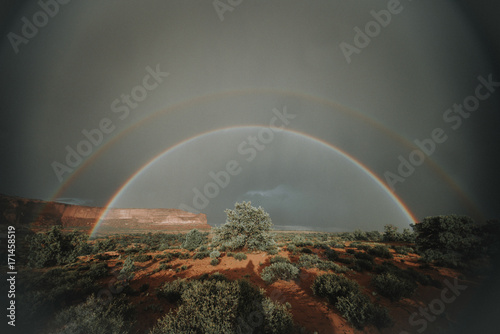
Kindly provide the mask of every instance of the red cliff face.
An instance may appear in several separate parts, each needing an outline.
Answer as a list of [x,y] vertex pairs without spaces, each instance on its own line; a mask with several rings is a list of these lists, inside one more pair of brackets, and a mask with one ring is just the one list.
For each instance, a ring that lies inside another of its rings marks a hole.
[[46,227],[54,225],[61,225],[68,228],[77,227],[92,229],[99,220],[100,229],[110,232],[119,232],[145,230],[189,230],[195,228],[208,231],[211,227],[207,223],[206,214],[195,214],[176,209],[109,209],[106,213],[104,208],[73,205],[7,196],[0,196],[0,224],[27,225],[34,227]]

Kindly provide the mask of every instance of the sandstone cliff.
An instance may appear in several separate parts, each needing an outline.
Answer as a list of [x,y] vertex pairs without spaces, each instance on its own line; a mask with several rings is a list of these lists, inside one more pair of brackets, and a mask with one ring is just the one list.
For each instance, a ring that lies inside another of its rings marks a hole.
[[106,213],[104,208],[74,205],[37,200],[33,200],[17,197],[0,195],[0,224],[25,225],[36,228],[40,228],[55,225],[60,225],[66,228],[78,227],[91,230],[100,219],[100,229],[109,231],[114,230],[128,231],[149,230],[189,230],[195,228],[203,230],[207,230],[211,228],[207,223],[206,214],[195,214],[176,209],[109,209]]

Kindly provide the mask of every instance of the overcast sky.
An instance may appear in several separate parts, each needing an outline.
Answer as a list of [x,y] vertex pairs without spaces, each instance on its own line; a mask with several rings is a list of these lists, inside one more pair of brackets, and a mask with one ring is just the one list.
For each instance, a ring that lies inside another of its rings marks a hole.
[[[477,219],[499,218],[498,133],[500,88],[493,83],[500,80],[491,64],[496,61],[488,8],[459,7],[454,1],[400,1],[399,6],[388,6],[389,1],[232,1],[233,5],[223,0],[215,8],[212,1],[139,1],[73,2],[44,10],[34,1],[5,7],[0,58],[0,87],[1,193],[41,199],[56,199],[96,206],[133,207],[190,208],[207,214],[210,225],[224,223],[224,209],[233,207],[235,201],[248,200],[267,209],[276,225],[325,230],[380,229],[388,223],[407,228],[412,214],[419,220],[430,215],[455,213],[471,215]],[[415,140],[427,143],[427,156],[416,152]],[[453,106],[466,102],[475,111],[453,111]],[[400,167],[402,161],[412,158],[417,166]]]

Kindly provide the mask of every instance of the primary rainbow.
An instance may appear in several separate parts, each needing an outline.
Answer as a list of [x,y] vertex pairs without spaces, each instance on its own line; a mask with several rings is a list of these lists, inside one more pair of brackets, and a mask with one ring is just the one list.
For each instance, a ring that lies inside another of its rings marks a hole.
[[[151,159],[130,176],[120,188],[115,193],[107,203],[102,214],[98,219],[90,235],[94,236],[103,220],[114,203],[126,190],[133,181],[144,173],[159,160],[174,150],[184,145],[201,137],[219,132],[221,131],[233,129],[242,129],[263,128],[260,126],[238,126],[236,127],[228,127],[206,132],[192,137],[182,141],[168,148]],[[308,138],[317,144],[322,145],[339,154],[353,164],[372,179],[393,201],[407,218],[410,223],[415,223],[417,220],[413,214],[402,200],[395,195],[379,177],[375,174],[366,166],[346,152],[333,145],[313,136],[294,130],[286,129],[282,129],[283,132],[290,133]]]

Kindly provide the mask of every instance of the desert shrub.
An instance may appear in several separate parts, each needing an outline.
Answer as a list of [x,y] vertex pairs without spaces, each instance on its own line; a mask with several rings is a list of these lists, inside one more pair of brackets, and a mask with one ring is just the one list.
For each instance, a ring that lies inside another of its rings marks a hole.
[[201,251],[199,252],[198,252],[193,255],[193,259],[203,259],[207,257],[209,257],[210,253],[209,251]]
[[242,260],[246,260],[247,258],[246,254],[242,253],[236,253],[235,255],[234,253],[234,258],[237,260],[241,261]]
[[149,284],[147,283],[143,284],[139,287],[139,292],[144,292],[148,290],[149,288]]
[[366,232],[367,237],[368,241],[381,241],[383,237],[381,233],[378,231],[369,231],[371,232]]
[[348,268],[342,266],[330,261],[326,261],[320,260],[316,265],[316,266],[318,269],[326,271],[331,270],[337,273],[342,273],[348,271]]
[[187,265],[183,265],[179,268],[181,268],[181,270],[187,270],[188,268],[188,266]]
[[150,255],[144,254],[140,254],[133,257],[133,259],[134,262],[144,262],[152,260],[152,256]]
[[102,252],[111,251],[116,249],[117,247],[117,243],[115,239],[107,238],[103,239],[97,239],[92,247],[92,253],[94,254]]
[[176,313],[170,312],[160,319],[149,334],[178,333],[204,333],[209,334],[250,332],[255,333],[290,333],[293,327],[292,317],[285,305],[276,304],[264,296],[262,291],[246,281],[242,280],[232,282],[215,280],[198,280],[191,283],[181,292],[180,305]]
[[273,257],[270,260],[270,262],[271,264],[276,263],[282,262],[286,263],[290,263],[290,260],[287,258],[286,258],[278,255]]
[[352,293],[360,293],[360,288],[357,282],[350,280],[343,276],[334,274],[326,274],[317,276],[311,287],[314,294],[320,297],[326,297],[333,306],[339,297],[344,297]]
[[373,263],[374,259],[374,256],[370,254],[361,252],[356,252],[354,255],[354,256],[356,259],[365,260]]
[[76,261],[77,257],[81,255],[85,255],[91,252],[89,245],[87,243],[88,237],[85,235],[78,232],[66,233],[68,234],[63,233],[60,226],[53,226],[49,232],[45,233],[37,233],[27,237],[27,241],[29,245],[28,262],[28,266],[32,267],[39,268],[70,263]]
[[350,280],[343,276],[332,274],[325,274],[317,277],[311,287],[315,295],[327,298],[331,304],[337,308],[343,317],[360,330],[365,326],[373,324],[380,328],[390,326],[392,322],[388,315],[387,310],[376,306],[371,302],[367,296],[362,294],[359,285],[354,281]]
[[366,232],[363,231],[359,229],[356,229],[353,233],[354,240],[365,241],[369,240],[368,239]]
[[334,240],[333,239],[330,243],[330,246],[333,248],[337,248],[341,249],[345,248],[345,243]]
[[100,262],[102,263],[95,263],[91,265],[87,273],[88,278],[89,276],[92,280],[96,280],[100,278],[108,276],[108,267],[106,263]]
[[311,246],[313,245],[312,241],[308,240],[306,240],[303,236],[299,235],[297,235],[292,238],[291,242],[297,247]]
[[295,252],[297,249],[297,247],[293,244],[288,244],[286,248],[287,248],[287,251],[291,252]]
[[387,309],[375,306],[365,294],[351,292],[346,296],[339,297],[335,306],[346,320],[347,320],[358,329],[362,329],[368,325],[373,324],[379,328],[389,327],[392,323],[392,320],[389,316]]
[[393,242],[402,241],[400,233],[398,232],[398,228],[395,226],[391,224],[388,224],[384,226],[383,242],[384,241],[389,242]]
[[309,254],[305,254],[300,256],[298,264],[300,268],[301,267],[310,268],[316,266],[317,263],[320,262],[320,258],[316,255]]
[[233,211],[229,209],[225,210],[227,217],[226,223],[221,226],[214,229],[214,235],[212,242],[221,244],[230,249],[238,249],[246,247],[255,250],[267,250],[271,248],[275,248],[275,242],[270,234],[272,223],[268,213],[264,211],[261,207],[257,208],[253,207],[250,202],[244,202],[240,203],[236,203]]
[[386,246],[381,245],[377,245],[367,250],[368,254],[373,255],[373,256],[388,259],[392,259],[393,257],[392,253],[390,251]]
[[206,241],[206,237],[205,234],[196,229],[192,229],[186,234],[185,239],[182,245],[182,248],[192,251],[200,246]]
[[301,248],[300,251],[301,252],[305,254],[313,254],[313,251],[311,249],[307,248],[303,247],[305,248]]
[[219,257],[220,257],[221,253],[217,250],[215,250],[211,252],[210,253],[209,255],[211,259],[215,259]]
[[466,261],[475,258],[480,254],[481,248],[481,232],[479,228],[469,216],[448,215],[446,216],[439,216],[427,217],[420,223],[411,225],[416,234],[416,242],[417,250],[425,261],[431,262],[435,261],[439,265],[454,267],[460,267]]
[[325,256],[326,256],[328,260],[333,261],[337,261],[339,257],[339,255],[335,250],[331,249],[327,249],[325,252]]
[[129,256],[125,260],[122,268],[118,277],[119,279],[128,280],[132,280],[135,275],[134,276],[134,272],[136,269],[133,259]]
[[408,279],[403,278],[392,273],[388,272],[376,276],[371,280],[376,289],[379,294],[388,298],[392,301],[397,301],[402,298],[406,298],[411,296],[417,288],[417,284],[413,281]]
[[179,301],[181,297],[183,291],[189,287],[190,283],[184,279],[178,279],[171,282],[167,282],[163,284],[163,286],[158,289],[157,294],[158,298],[164,298],[171,303],[175,303]]
[[289,280],[297,278],[299,273],[299,269],[293,265],[289,263],[283,262],[279,262],[270,265],[262,270],[261,277],[266,283],[270,284],[279,279],[284,280]]
[[192,256],[188,253],[180,253],[179,255],[178,253],[178,258],[181,259],[188,259]]
[[278,249],[276,248],[268,248],[266,251],[267,254],[270,255],[274,255],[278,254]]
[[415,243],[416,239],[416,234],[411,230],[407,228],[405,228],[401,234],[400,239],[401,237],[401,241],[408,243]]
[[359,250],[363,250],[366,251],[372,248],[370,245],[366,244],[361,244],[357,246],[358,251]]
[[346,250],[347,255],[348,254],[354,254],[352,255],[356,254],[356,250],[354,249],[350,249],[352,248]]
[[217,266],[220,262],[220,260],[216,258],[213,258],[210,262],[211,265],[213,266]]
[[406,246],[399,246],[395,245],[390,247],[393,248],[397,254],[407,255],[407,254],[415,252],[414,251],[414,249],[410,247]]
[[109,303],[104,303],[94,296],[90,296],[84,303],[70,307],[57,314],[55,321],[55,326],[60,329],[54,332],[57,334],[103,334],[107,333],[116,334],[124,334],[129,333],[131,325],[130,320],[133,308],[124,298],[115,298]]

